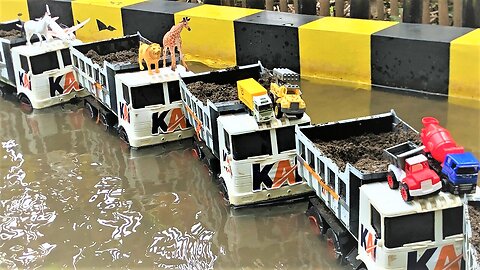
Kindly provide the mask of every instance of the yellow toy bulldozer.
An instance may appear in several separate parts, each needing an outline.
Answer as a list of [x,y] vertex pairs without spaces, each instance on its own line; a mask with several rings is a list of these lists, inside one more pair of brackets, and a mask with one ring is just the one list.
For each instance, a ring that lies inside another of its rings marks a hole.
[[299,80],[299,74],[286,68],[273,68],[273,76],[275,79],[275,83],[271,82],[269,95],[272,100],[274,112],[276,118],[282,118],[283,114],[290,116],[294,116],[299,119],[303,117],[306,107],[305,103],[301,97],[302,92],[301,92],[298,84]]

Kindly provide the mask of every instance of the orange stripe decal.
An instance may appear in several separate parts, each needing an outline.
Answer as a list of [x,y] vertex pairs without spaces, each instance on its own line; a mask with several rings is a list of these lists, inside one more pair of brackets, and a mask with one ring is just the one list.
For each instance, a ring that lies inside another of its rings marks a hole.
[[202,141],[200,137],[200,131],[202,126],[202,122],[196,117],[194,113],[190,108],[188,105],[184,105],[188,112],[194,119],[196,121],[197,125],[195,129],[197,137],[199,141]]
[[303,164],[310,174],[314,176],[314,177],[321,186],[330,193],[335,200],[337,200],[339,199],[339,195],[329,186],[326,184],[325,183],[319,175],[302,159]]

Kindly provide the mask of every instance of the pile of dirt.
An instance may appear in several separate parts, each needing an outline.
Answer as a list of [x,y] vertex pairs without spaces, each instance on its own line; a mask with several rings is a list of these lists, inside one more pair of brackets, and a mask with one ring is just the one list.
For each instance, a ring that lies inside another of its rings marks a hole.
[[340,170],[344,171],[348,162],[356,168],[363,172],[368,173],[382,172],[387,171],[389,162],[383,157],[384,149],[394,146],[407,141],[411,141],[420,146],[421,142],[419,136],[416,132],[399,130],[390,132],[377,134],[366,134],[349,138],[342,140],[334,140],[326,142],[319,140],[314,142],[323,154],[330,158],[338,165]]
[[199,81],[199,82],[190,83],[187,86],[190,92],[201,101],[206,104],[207,99],[214,103],[219,102],[238,100],[238,95],[236,85],[228,84],[223,84],[207,83]]
[[103,66],[103,62],[106,61],[113,64],[114,63],[137,63],[138,61],[138,48],[132,48],[129,50],[124,50],[107,54],[106,55],[102,55],[97,52],[93,50],[89,50],[86,55],[88,58],[92,59],[93,62]]
[[275,82],[273,75],[269,72],[263,72],[258,80],[258,81],[265,89],[270,90],[270,84],[273,82]]
[[0,30],[0,36],[1,38],[5,38],[9,40],[11,40],[22,37],[22,32],[16,29],[13,29],[8,31],[2,30]]
[[[480,255],[480,209],[479,207],[471,206],[469,204],[468,208],[470,219],[471,228],[472,232],[472,236],[470,240],[471,243],[476,250],[477,251],[477,255]],[[477,260],[480,264],[480,256],[477,256]]]

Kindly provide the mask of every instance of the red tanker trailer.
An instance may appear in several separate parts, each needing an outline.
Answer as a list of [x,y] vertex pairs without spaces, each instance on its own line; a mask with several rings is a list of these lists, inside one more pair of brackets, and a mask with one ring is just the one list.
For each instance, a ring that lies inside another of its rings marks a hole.
[[441,126],[436,118],[430,117],[424,117],[422,120],[423,127],[420,136],[429,160],[431,167],[439,174],[442,181],[442,190],[450,192],[454,194],[474,193],[478,177],[479,161],[469,152],[465,152],[463,147],[456,144],[449,131]]

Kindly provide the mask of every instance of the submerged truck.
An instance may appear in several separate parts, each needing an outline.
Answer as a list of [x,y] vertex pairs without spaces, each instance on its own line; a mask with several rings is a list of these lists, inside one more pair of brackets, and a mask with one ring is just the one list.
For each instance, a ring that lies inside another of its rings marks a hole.
[[[225,195],[233,207],[238,207],[271,203],[281,200],[291,200],[305,197],[312,193],[305,181],[298,178],[295,172],[297,166],[295,162],[295,125],[310,124],[310,118],[306,114],[300,119],[277,119],[273,118],[267,122],[258,123],[247,111],[245,105],[236,98],[225,101],[216,101],[212,99],[200,100],[199,94],[195,95],[189,88],[189,84],[196,83],[229,84],[233,86],[237,81],[250,78],[258,79],[262,71],[260,63],[237,68],[203,73],[182,77],[180,81],[182,96],[188,114],[187,118],[191,125],[195,127],[194,148],[199,157],[205,159],[211,170],[219,174],[219,179]],[[208,89],[201,88],[202,92]],[[238,90],[232,89],[234,93]]]
[[[71,61],[69,45],[60,40],[52,40],[43,42],[40,46],[38,42],[31,45],[25,45],[27,40],[23,37],[0,38],[2,47],[0,55],[0,81],[13,89],[21,103],[33,109],[40,109],[67,102],[76,97],[83,97],[89,94],[79,85]],[[19,21],[14,21],[0,24],[0,30],[9,31],[14,30]],[[80,40],[75,39],[69,44],[82,44]]]
[[319,233],[325,238],[332,255],[341,263],[347,263],[355,269],[442,269],[450,267],[459,269],[462,256],[463,234],[463,217],[462,198],[449,193],[441,192],[435,196],[417,199],[407,203],[398,195],[397,191],[390,189],[386,180],[387,169],[370,172],[358,169],[352,164],[347,162],[343,170],[337,160],[332,159],[320,150],[318,144],[338,140],[345,140],[350,137],[365,134],[380,134],[384,132],[413,129],[392,111],[388,113],[306,127],[298,126],[296,130],[296,144],[298,163],[298,174],[316,191],[316,197],[310,199],[307,215]]
[[442,190],[450,192],[454,194],[474,193],[476,189],[480,164],[471,152],[465,152],[464,148],[456,144],[448,130],[439,125],[439,121],[432,117],[423,117],[422,122],[424,127],[421,131],[421,139],[430,162],[432,168],[440,175],[442,183]]
[[[181,99],[179,85],[179,73],[188,74],[183,66],[178,66],[177,72],[172,71],[169,67],[160,69],[160,72],[149,76],[148,71],[141,71],[138,62],[138,57],[135,53],[141,42],[149,42],[137,34],[114,39],[101,41],[75,46],[71,49],[73,64],[81,83],[91,95],[85,99],[84,104],[90,118],[99,120],[105,125],[117,131],[121,139],[134,148],[152,145],[187,138],[193,136],[193,129],[187,124]],[[117,58],[123,55],[130,56],[128,60]]]

